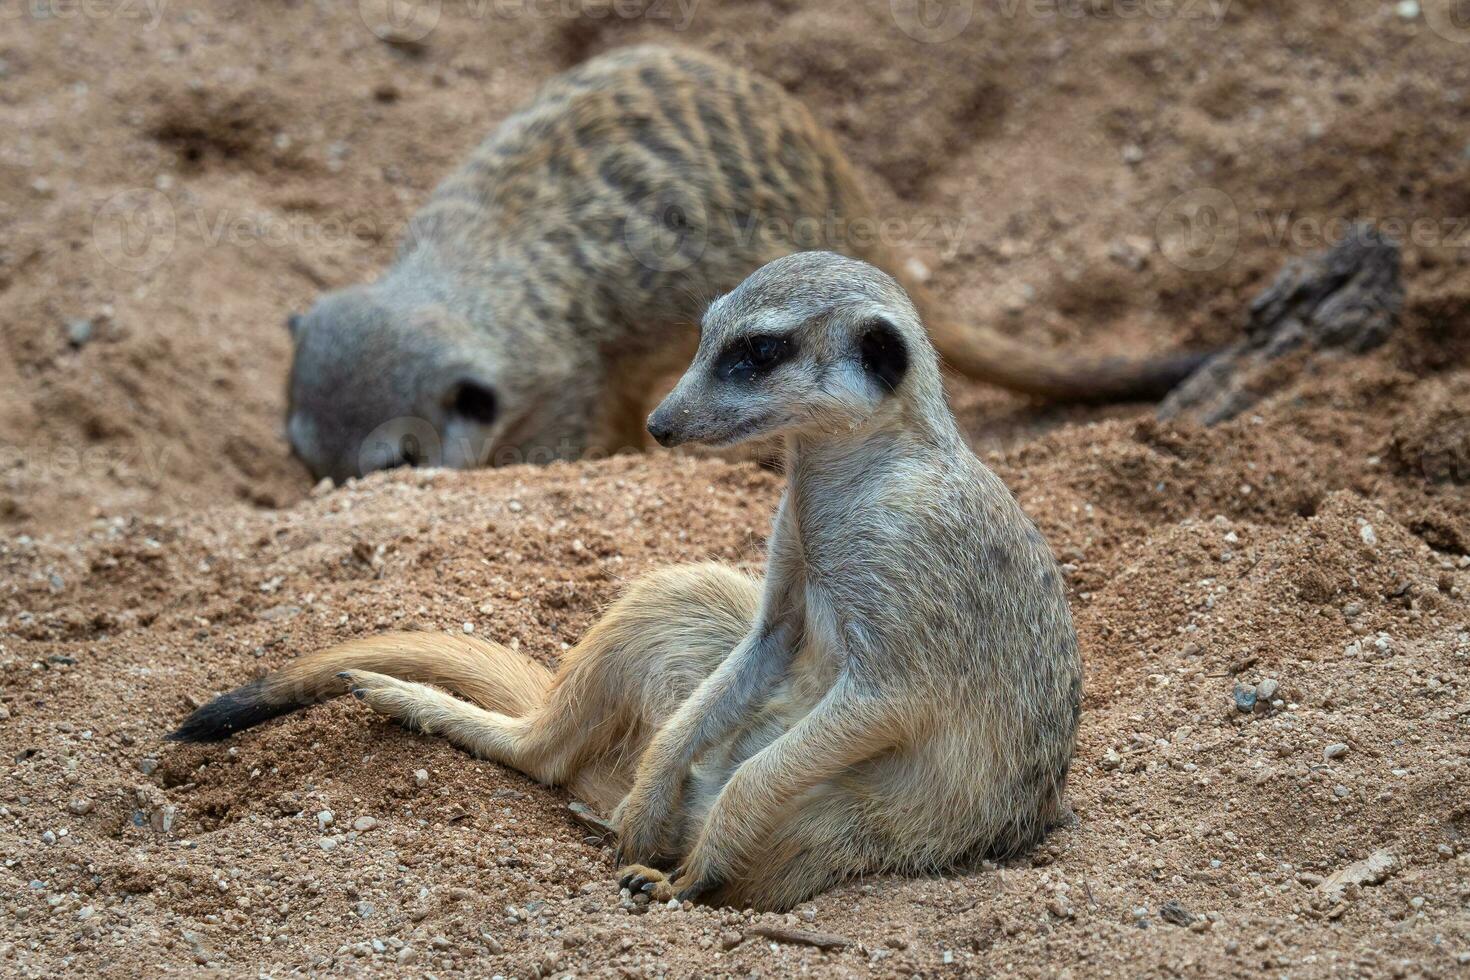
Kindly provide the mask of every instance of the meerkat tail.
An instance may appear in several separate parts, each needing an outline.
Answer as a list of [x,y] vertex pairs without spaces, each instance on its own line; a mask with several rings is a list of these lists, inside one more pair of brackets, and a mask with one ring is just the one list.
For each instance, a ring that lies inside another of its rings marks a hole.
[[984,328],[966,328],[942,321],[928,324],[928,333],[946,366],[972,379],[1053,401],[1070,402],[1101,402],[1162,397],[1185,379],[1210,357],[1213,352],[1179,352],[1136,359],[1116,358],[1088,360],[1031,347]]
[[427,632],[401,632],[353,640],[297,659],[278,671],[222,695],[196,710],[168,738],[173,741],[194,742],[217,741],[276,717],[347,692],[339,673],[349,670],[361,670],[439,686],[485,708],[518,717],[540,705],[552,683],[552,674],[547,668],[503,646],[471,637]]

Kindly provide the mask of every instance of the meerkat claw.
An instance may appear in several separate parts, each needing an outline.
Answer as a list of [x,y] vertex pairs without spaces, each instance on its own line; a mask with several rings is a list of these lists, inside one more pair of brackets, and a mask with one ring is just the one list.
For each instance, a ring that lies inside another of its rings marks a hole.
[[665,873],[639,864],[624,868],[619,881],[620,887],[628,889],[630,893],[636,894],[641,893],[649,896],[651,900],[664,902],[673,897],[674,891]]

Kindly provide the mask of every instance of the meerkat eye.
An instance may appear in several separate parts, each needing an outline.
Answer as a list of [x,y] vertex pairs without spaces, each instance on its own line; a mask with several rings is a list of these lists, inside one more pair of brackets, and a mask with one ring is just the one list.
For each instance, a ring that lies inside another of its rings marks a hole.
[[767,335],[756,335],[735,340],[721,357],[717,366],[718,375],[725,380],[740,381],[749,380],[760,372],[768,371],[790,358],[794,352],[794,344],[789,336]]
[[451,406],[454,413],[482,425],[489,425],[495,420],[498,408],[496,395],[492,389],[477,382],[465,380],[459,383],[453,390]]

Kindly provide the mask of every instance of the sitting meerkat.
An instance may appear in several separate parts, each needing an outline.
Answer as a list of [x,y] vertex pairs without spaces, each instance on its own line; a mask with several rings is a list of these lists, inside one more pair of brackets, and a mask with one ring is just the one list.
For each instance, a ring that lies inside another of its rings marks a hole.
[[945,401],[937,356],[901,285],[871,265],[829,253],[801,253],[774,261],[709,308],[694,363],[647,423],[659,443],[721,446],[776,435],[787,443],[787,487],[775,518],[763,582],[713,563],[658,571],[635,582],[565,658],[556,675],[503,646],[457,635],[399,634],[354,641],[313,655],[199,708],[172,737],[208,741],[347,689],[376,710],[613,811],[626,885],[653,895],[781,911],[853,875],[878,872],[923,873],[1022,851],[1068,814],[1063,795],[1079,716],[1082,672],[1074,629],[1054,557],[1005,485],[970,452]]
[[[702,307],[770,260],[805,249],[827,249],[860,258],[901,277],[903,266],[879,233],[876,211],[833,137],[780,85],[704,54],[649,46],[614,51],[549,81],[527,105],[506,119],[412,218],[393,264],[376,282],[327,293],[308,314],[290,318],[294,340],[286,430],[292,449],[316,477],[340,480],[375,469],[423,463],[457,468],[578,458],[645,446],[643,423],[657,393],[683,369],[694,350]],[[1138,363],[1076,360],[982,329],[963,329],[943,319],[917,282],[906,282],[947,365],[973,378],[1046,398],[1095,401],[1164,394],[1198,365],[1199,355],[1167,356]]]

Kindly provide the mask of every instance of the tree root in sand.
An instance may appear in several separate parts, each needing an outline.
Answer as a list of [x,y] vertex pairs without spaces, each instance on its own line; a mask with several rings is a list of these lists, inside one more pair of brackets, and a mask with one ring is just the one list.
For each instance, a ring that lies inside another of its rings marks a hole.
[[1404,301],[1400,246],[1369,226],[1360,225],[1343,241],[1326,252],[1289,263],[1273,284],[1251,304],[1245,338],[1213,356],[1168,396],[1157,413],[1161,419],[1192,418],[1207,427],[1236,417],[1301,374],[1310,363],[1349,354],[1361,354],[1384,343],[1397,325]]

